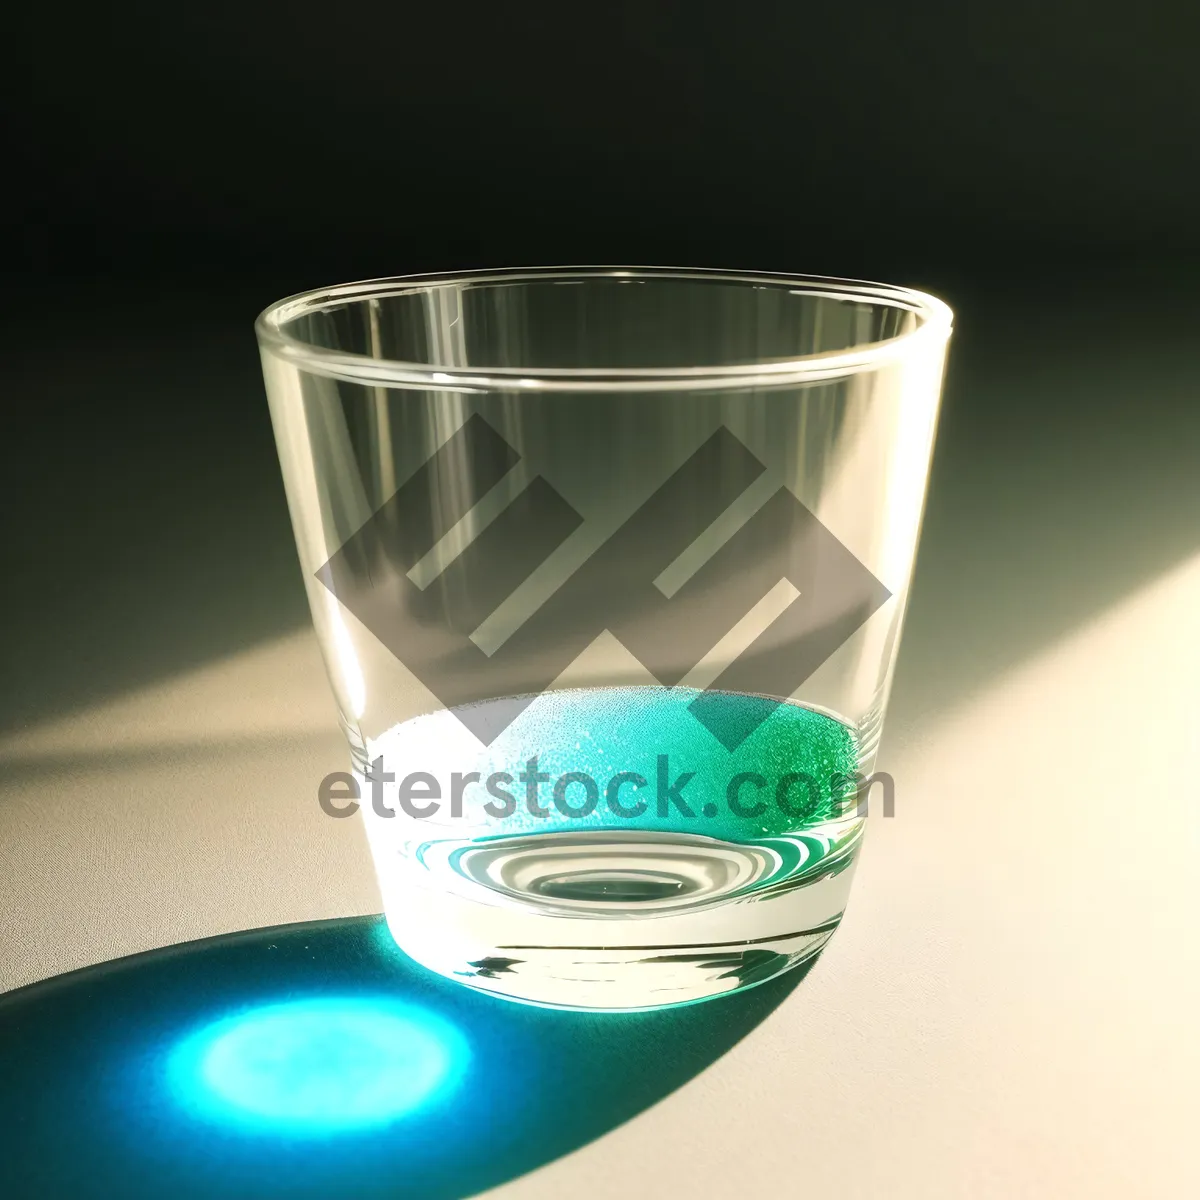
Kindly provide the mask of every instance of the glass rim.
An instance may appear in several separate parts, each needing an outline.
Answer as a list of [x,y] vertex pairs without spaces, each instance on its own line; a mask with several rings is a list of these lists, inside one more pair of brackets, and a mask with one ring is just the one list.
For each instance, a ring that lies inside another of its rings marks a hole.
[[[650,266],[559,266],[457,271],[383,277],[299,292],[273,303],[260,313],[254,325],[260,346],[308,372],[352,383],[451,391],[684,391],[808,384],[861,373],[908,357],[927,345],[944,343],[952,332],[953,312],[944,301],[927,292],[907,287],[853,279],[799,274]],[[790,292],[837,300],[855,300],[909,311],[919,318],[915,328],[899,335],[842,350],[724,365],[617,368],[467,366],[397,360],[317,346],[286,332],[284,325],[306,314],[336,304],[434,291],[448,285],[507,284],[557,279],[582,281],[600,278],[721,282],[759,288],[787,288]]]

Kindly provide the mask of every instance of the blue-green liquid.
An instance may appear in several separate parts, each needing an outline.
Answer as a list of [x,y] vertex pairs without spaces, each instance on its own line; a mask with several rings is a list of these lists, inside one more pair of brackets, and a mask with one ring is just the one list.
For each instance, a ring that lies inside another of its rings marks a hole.
[[[401,948],[433,969],[515,997],[561,1006],[640,1008],[695,999],[771,977],[821,948],[843,912],[863,822],[855,804],[859,748],[855,730],[828,713],[754,696],[653,687],[570,690],[481,702],[460,715],[446,709],[398,725],[368,748],[395,779],[392,816],[363,805],[390,926]],[[421,803],[441,806],[417,816],[404,780],[423,775]],[[690,707],[703,694],[705,721]],[[723,719],[745,739],[724,736]]]
[[[844,818],[858,761],[857,736],[847,724],[811,708],[733,693],[706,693],[706,724],[688,708],[700,693],[688,688],[625,687],[560,691],[538,696],[485,747],[464,730],[452,712],[441,712],[409,721],[376,744],[391,771],[428,770],[445,785],[451,771],[476,772],[480,778],[463,791],[463,817],[473,835],[505,836],[611,828],[695,834],[737,842],[786,835]],[[757,722],[753,732],[731,751],[723,744],[721,720],[738,730]],[[475,713],[492,708],[497,727],[512,714],[512,701],[499,700],[472,706]],[[617,812],[610,798],[615,779],[625,776],[616,793]],[[548,778],[530,782],[532,772]]]

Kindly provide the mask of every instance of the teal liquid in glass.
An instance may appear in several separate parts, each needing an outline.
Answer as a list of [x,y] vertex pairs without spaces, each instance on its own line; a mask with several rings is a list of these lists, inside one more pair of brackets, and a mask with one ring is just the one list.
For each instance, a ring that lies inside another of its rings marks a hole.
[[[530,833],[610,827],[684,832],[734,840],[791,833],[839,818],[846,793],[845,779],[856,770],[858,758],[855,732],[835,718],[802,706],[732,693],[705,693],[705,724],[688,707],[701,694],[692,689],[632,687],[562,691],[540,697],[476,756],[471,767],[482,778],[463,795],[490,802],[493,810],[513,810],[502,818],[487,814],[497,833]],[[487,780],[498,774],[510,777],[494,784],[514,797],[511,805],[486,791]],[[753,724],[756,728],[730,751],[723,743]],[[506,702],[490,702],[502,714]]]
[[[488,701],[472,706],[473,727],[489,722],[494,737],[485,747],[450,710],[422,716],[396,727],[369,748],[397,780],[384,795],[405,831],[402,852],[431,870],[437,862],[488,887],[494,881],[499,845],[527,847],[532,839],[571,839],[582,846],[598,846],[609,833],[624,841],[647,836],[660,844],[672,835],[698,846],[706,842],[761,849],[751,872],[738,874],[740,890],[759,888],[811,872],[832,858],[845,865],[856,846],[860,823],[854,810],[854,776],[859,760],[857,737],[851,726],[818,710],[748,695],[653,686],[550,691],[516,712],[526,698]],[[630,865],[604,870],[592,863],[586,881],[563,874],[536,883],[537,896],[580,895],[589,888],[611,899],[663,893],[683,897],[688,885],[648,866],[645,880]],[[702,695],[704,722],[689,706]],[[751,729],[731,750],[725,745]],[[392,817],[374,826],[392,826]]]
[[[652,686],[569,690],[471,705],[468,723],[446,709],[398,725],[368,746],[374,776],[391,780],[375,787],[362,775],[363,811],[391,933],[404,952],[438,972],[504,995],[564,1007],[643,1008],[695,999],[763,981],[817,953],[831,937],[845,907],[863,823],[854,798],[860,754],[856,730],[827,712],[755,696]],[[702,696],[704,722],[692,709]]]

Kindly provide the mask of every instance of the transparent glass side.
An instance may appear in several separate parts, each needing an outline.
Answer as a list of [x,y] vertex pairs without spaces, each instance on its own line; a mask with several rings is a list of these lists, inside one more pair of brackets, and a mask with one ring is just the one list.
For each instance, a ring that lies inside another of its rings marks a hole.
[[[876,368],[805,386],[670,392],[439,389],[359,384],[308,371],[264,348],[264,371],[306,586],[358,781],[362,809],[392,929],[402,948],[437,970],[513,997],[563,1006],[636,1008],[693,999],[766,979],[821,948],[844,909],[862,826],[855,788],[873,768],[919,531],[945,344],[928,340]],[[426,293],[409,321],[372,301],[332,318],[326,340],[448,364],[730,361],[796,342],[752,309],[742,323],[698,322],[721,342],[706,358],[689,337],[625,353],[612,328],[630,319],[628,307],[564,300],[558,320],[515,288],[503,304]],[[843,302],[785,306],[809,332],[809,347],[854,343]],[[860,335],[875,338],[887,322],[859,315]],[[678,954],[647,954],[647,946],[681,947]]]

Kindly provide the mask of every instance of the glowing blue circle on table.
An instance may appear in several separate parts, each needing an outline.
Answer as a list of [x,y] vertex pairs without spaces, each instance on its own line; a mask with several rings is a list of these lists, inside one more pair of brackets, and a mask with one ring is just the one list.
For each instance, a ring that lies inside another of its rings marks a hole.
[[323,998],[292,1001],[251,1009],[212,1023],[187,1037],[171,1055],[170,1070],[175,1093],[189,1110],[204,1117],[264,1131],[313,1136],[366,1129],[414,1115],[447,1097],[461,1080],[470,1054],[465,1039],[454,1025],[424,1008],[387,1000]]

